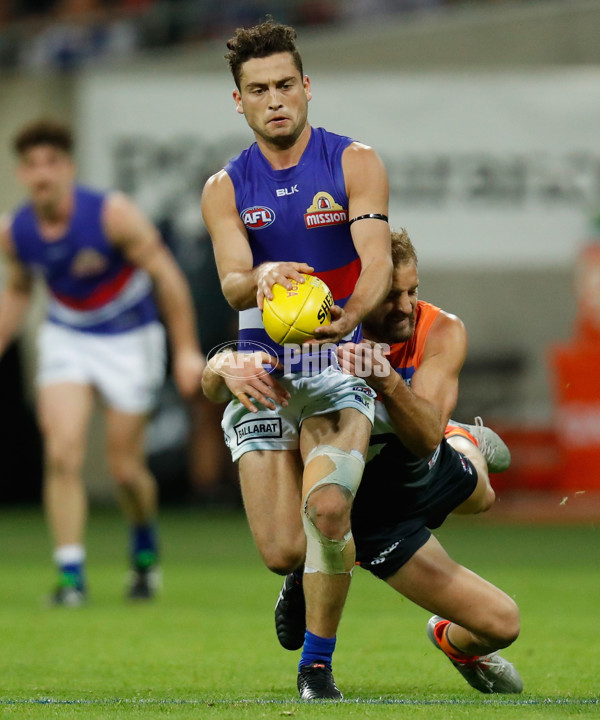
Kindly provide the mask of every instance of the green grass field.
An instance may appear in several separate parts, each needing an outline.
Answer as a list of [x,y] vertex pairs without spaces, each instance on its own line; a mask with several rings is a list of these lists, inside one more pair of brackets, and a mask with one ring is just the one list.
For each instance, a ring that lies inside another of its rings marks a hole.
[[436,534],[454,557],[513,595],[522,609],[522,635],[504,654],[517,665],[525,681],[525,693],[518,697],[487,697],[471,689],[446,659],[429,644],[424,631],[428,615],[364,572],[357,570],[338,637],[334,670],[346,700],[341,705],[298,703],[295,686],[298,655],[279,648],[273,628],[273,608],[281,580],[263,568],[242,515],[168,510],[162,517],[164,592],[152,605],[128,605],[123,600],[126,530],[118,514],[107,511],[92,510],[87,550],[91,604],[79,609],[49,608],[44,600],[54,581],[46,530],[39,510],[0,512],[0,716],[19,718],[282,718],[384,718],[390,717],[439,719],[473,717],[499,718],[600,716],[597,643],[595,628],[600,597],[599,530],[594,526],[499,526],[478,518],[454,519]]

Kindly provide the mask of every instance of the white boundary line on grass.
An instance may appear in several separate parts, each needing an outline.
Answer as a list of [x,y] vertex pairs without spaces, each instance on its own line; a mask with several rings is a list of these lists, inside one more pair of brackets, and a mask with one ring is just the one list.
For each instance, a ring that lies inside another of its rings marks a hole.
[[[121,698],[107,699],[64,699],[44,698],[0,699],[0,706],[15,705],[74,705],[97,706],[132,705],[148,706],[153,705],[171,705],[175,706],[196,705],[204,705],[208,706],[219,705],[277,705],[310,704],[300,700],[258,699],[224,700],[192,699]],[[467,699],[462,700],[456,699],[444,700],[440,699],[422,700],[400,699],[390,698],[344,699],[334,704],[358,705],[362,704],[373,705],[447,706],[478,706],[482,705],[497,706],[573,706],[600,705],[600,697],[593,698],[572,698],[510,699],[506,698],[473,700]],[[315,701],[319,703],[329,703],[329,701]]]

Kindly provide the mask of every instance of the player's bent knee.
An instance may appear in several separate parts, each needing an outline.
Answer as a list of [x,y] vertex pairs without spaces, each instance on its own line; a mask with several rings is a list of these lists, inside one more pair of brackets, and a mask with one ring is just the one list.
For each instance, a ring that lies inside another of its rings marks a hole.
[[486,489],[481,498],[477,512],[485,512],[489,510],[494,505],[496,497],[495,492],[492,487],[488,485]]
[[144,465],[135,461],[128,459],[112,459],[109,457],[108,465],[111,476],[116,484],[121,487],[133,487],[138,483],[141,477],[145,474],[146,470]]
[[322,486],[308,496],[305,505],[305,514],[312,519],[313,524],[326,536],[333,538],[340,538],[347,533],[350,528],[350,520],[353,498],[349,491],[345,488],[332,484]]
[[502,625],[503,647],[505,647],[513,643],[518,637],[520,633],[520,614],[518,606],[512,599],[507,596],[505,608],[503,612]]
[[518,638],[520,631],[520,616],[518,607],[514,601],[509,597],[506,594],[503,599],[490,608],[490,612],[487,619],[486,626],[481,633],[494,648],[501,649],[509,646]]
[[494,504],[496,497],[494,490],[487,481],[485,485],[482,484],[482,480],[469,498],[457,508],[453,512],[457,514],[466,514],[473,515],[488,511]]
[[265,565],[269,571],[279,575],[286,575],[298,569],[302,566],[304,559],[304,555],[292,552],[287,552],[284,550],[272,549],[261,553]]
[[349,530],[351,508],[353,499],[360,484],[364,467],[364,460],[362,454],[356,450],[346,451],[330,445],[318,445],[308,455],[305,462],[305,484],[309,486],[304,502],[304,514],[308,515],[318,530],[328,538],[341,539]]
[[[351,531],[345,531],[341,538],[328,537],[321,528],[337,528],[348,520],[351,507],[351,500],[355,495],[360,483],[364,466],[362,454],[355,450],[348,452],[332,446],[322,445],[313,449],[306,459],[305,465],[309,474],[316,472],[320,476],[306,495],[303,511],[303,524],[306,535],[306,549],[305,572],[320,572],[328,575],[345,574],[352,570],[354,561],[354,548]],[[314,493],[327,486],[337,486],[342,492]],[[314,461],[313,468],[308,466]]]
[[352,570],[354,563],[354,553],[348,554],[345,549],[354,545],[349,545],[353,535],[349,532],[341,539],[332,539],[323,535],[310,518],[304,513],[303,520],[306,536],[306,546],[305,573],[320,572],[327,575],[346,574]]

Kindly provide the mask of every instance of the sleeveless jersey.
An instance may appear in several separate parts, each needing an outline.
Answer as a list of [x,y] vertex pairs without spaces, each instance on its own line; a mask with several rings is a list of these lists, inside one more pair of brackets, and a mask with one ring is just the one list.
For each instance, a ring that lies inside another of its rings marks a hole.
[[[247,231],[255,266],[267,261],[289,261],[304,262],[315,268],[314,273],[329,286],[336,304],[343,307],[351,295],[361,270],[360,260],[353,243],[348,222],[348,202],[341,162],[342,152],[354,141],[350,138],[333,134],[321,128],[312,128],[309,142],[297,166],[281,170],[273,170],[256,143],[229,162],[225,169],[234,186],[236,205]],[[272,341],[266,333],[258,307],[240,311],[239,320],[240,350],[257,350],[256,342],[268,346],[273,354],[283,356],[283,348]],[[345,340],[359,342],[362,336],[360,325]]]
[[[390,464],[407,467],[407,481],[421,483],[435,458],[437,450],[429,458],[419,458],[413,455],[401,442],[394,432],[386,408],[382,402],[376,402],[376,414],[370,441],[368,459],[381,455],[389,459]],[[427,337],[433,324],[441,309],[423,301],[418,301],[415,313],[415,329],[412,337],[405,342],[391,345],[388,360],[394,369],[404,380],[409,387],[413,376],[421,362]]]
[[156,320],[158,316],[149,276],[126,260],[120,251],[111,245],[103,230],[101,217],[106,195],[77,186],[74,195],[74,208],[68,231],[57,240],[49,241],[41,235],[32,206],[28,204],[21,207],[16,213],[12,222],[11,232],[18,259],[30,269],[42,275],[49,289],[48,321],[84,332],[104,334],[116,334],[134,329]]
[[418,301],[415,312],[415,329],[411,338],[405,342],[391,345],[388,360],[397,373],[398,373],[410,387],[412,377],[421,362],[427,338],[432,325],[441,309],[424,301]]

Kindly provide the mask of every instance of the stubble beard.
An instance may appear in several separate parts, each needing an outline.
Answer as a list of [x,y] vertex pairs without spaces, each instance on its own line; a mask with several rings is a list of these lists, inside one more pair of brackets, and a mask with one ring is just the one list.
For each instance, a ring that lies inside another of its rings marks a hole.
[[301,119],[296,126],[293,127],[288,134],[270,134],[264,129],[261,130],[253,127],[253,129],[261,138],[264,142],[276,149],[284,151],[288,150],[294,146],[302,134],[308,122],[306,114],[305,113],[303,120]]
[[302,132],[302,128],[294,128],[293,131],[285,135],[272,135],[265,133],[259,133],[264,142],[265,142],[278,150],[287,150],[293,147],[296,143]]
[[415,329],[415,316],[414,313],[407,317],[408,323],[402,327],[395,327],[389,328],[389,324],[384,320],[381,328],[383,336],[388,343],[393,344],[406,342],[413,337]]

